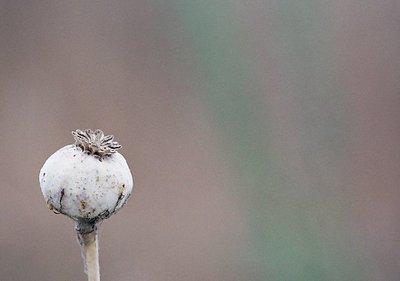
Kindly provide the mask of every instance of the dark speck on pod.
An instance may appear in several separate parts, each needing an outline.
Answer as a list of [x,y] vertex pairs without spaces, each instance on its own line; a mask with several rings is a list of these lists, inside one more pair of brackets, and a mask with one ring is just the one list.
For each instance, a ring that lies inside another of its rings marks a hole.
[[85,209],[87,206],[87,202],[83,200],[80,200],[80,204],[82,209]]

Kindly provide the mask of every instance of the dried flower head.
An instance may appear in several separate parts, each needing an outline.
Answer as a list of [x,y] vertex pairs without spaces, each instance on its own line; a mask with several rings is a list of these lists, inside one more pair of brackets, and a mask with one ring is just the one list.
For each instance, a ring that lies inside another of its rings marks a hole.
[[79,245],[81,246],[89,281],[99,281],[99,271],[97,241],[97,227],[101,221],[108,218],[124,206],[130,196],[133,186],[133,178],[125,158],[117,150],[121,148],[112,135],[105,136],[102,130],[93,131],[88,129],[84,131],[80,130],[73,131],[72,134],[75,140],[75,144],[65,146],[57,151],[47,159],[39,174],[40,187],[49,209],[56,213],[61,213],[73,219],[76,223]]
[[41,170],[40,177],[40,183],[43,194],[50,209],[57,213],[61,213],[70,217],[76,220],[82,220],[99,221],[110,216],[115,213],[124,206],[131,193],[133,185],[133,179],[129,168],[123,156],[116,151],[122,146],[114,141],[112,135],[105,136],[101,130],[91,131],[93,130],[77,130],[72,132],[75,140],[75,144],[66,146],[60,149],[51,156],[45,163]]

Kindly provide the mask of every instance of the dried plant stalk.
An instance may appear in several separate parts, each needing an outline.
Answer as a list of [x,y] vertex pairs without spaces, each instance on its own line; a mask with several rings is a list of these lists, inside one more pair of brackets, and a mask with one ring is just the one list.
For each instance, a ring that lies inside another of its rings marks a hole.
[[83,260],[85,273],[88,275],[88,281],[100,281],[100,274],[98,246],[98,232],[96,224],[90,224],[83,222],[77,222],[76,227],[77,234]]

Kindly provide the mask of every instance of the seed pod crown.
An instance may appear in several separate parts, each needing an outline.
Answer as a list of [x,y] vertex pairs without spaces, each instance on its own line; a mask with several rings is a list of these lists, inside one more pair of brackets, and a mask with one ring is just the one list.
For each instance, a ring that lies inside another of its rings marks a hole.
[[98,129],[93,132],[92,130],[88,129],[83,131],[78,129],[76,131],[72,131],[72,134],[75,140],[75,144],[81,148],[82,150],[87,152],[90,154],[96,155],[102,158],[109,156],[116,152],[116,151],[122,147],[119,143],[113,140],[115,136],[111,135],[107,135],[105,136],[102,130]]

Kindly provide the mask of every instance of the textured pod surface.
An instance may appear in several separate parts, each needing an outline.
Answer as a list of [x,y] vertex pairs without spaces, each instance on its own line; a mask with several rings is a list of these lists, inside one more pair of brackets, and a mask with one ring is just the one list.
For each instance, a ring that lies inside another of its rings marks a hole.
[[133,178],[127,163],[123,156],[120,153],[116,152],[106,157],[102,158],[84,151],[78,145],[67,145],[57,151],[49,157],[40,171],[39,178],[41,189],[49,208],[56,212],[64,214],[76,220],[86,220],[107,218],[119,210],[126,202],[132,192],[133,184]]

